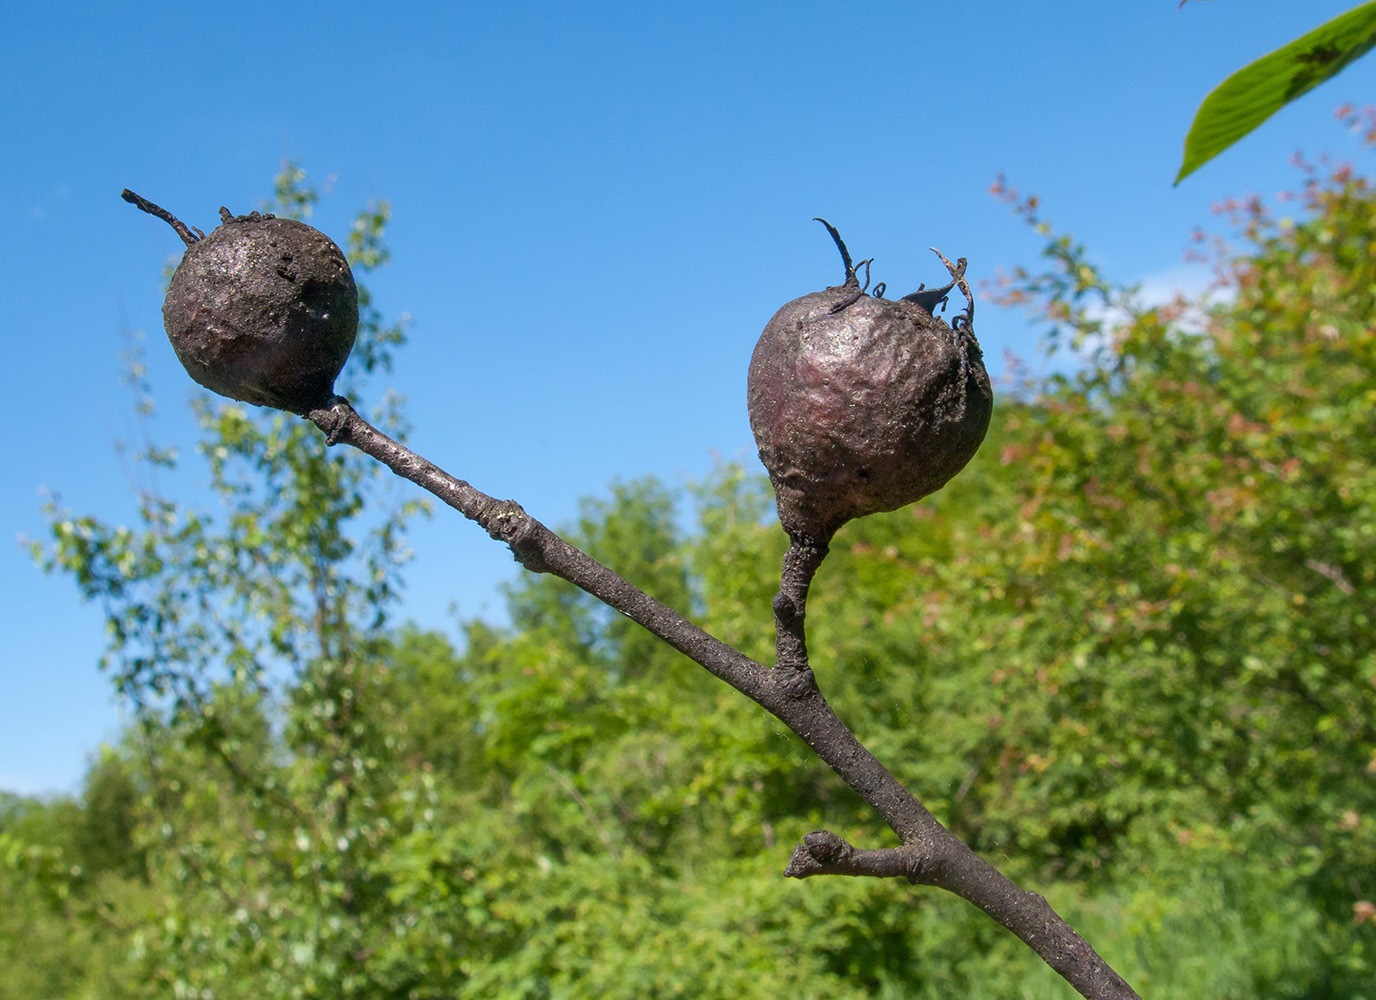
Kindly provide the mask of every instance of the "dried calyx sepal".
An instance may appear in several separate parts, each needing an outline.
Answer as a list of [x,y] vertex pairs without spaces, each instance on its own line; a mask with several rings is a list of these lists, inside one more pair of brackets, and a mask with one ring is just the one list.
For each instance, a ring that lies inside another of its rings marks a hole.
[[181,363],[196,382],[217,393],[242,401],[303,414],[329,403],[334,394],[334,383],[354,344],[358,322],[358,294],[347,260],[338,246],[321,232],[301,222],[253,212],[239,217],[220,207],[221,225],[208,235],[181,222],[165,210],[126,189],[121,197],[144,211],[168,222],[188,246],[174,273],[163,306],[164,327]]
[[[992,391],[972,325],[974,302],[964,277],[965,259],[953,264],[933,248],[952,275],[951,283],[893,300],[883,298],[883,284],[870,294],[837,230],[820,218],[834,240],[845,265],[844,283],[790,301],[769,321],[754,350],[748,376],[748,410],[760,455],[774,485],[781,524],[791,536],[823,547],[847,519],[903,507],[939,489],[967,464],[985,437],[992,408]],[[950,325],[935,315],[954,287],[964,294],[969,305]],[[861,261],[868,279],[870,260]]]

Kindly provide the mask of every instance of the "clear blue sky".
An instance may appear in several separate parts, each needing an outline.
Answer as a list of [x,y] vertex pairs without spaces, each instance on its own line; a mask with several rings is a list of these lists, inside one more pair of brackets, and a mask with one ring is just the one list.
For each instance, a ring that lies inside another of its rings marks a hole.
[[[111,442],[129,436],[129,396],[118,382],[123,329],[143,330],[160,408],[155,433],[186,448],[194,439],[185,404],[192,390],[160,332],[161,268],[181,247],[171,230],[118,200],[126,185],[208,230],[221,203],[244,212],[266,196],[281,159],[292,156],[331,190],[312,221],[337,238],[368,198],[391,200],[393,264],[371,282],[384,313],[415,318],[393,382],[407,397],[418,451],[490,493],[514,498],[554,525],[614,479],[655,474],[673,485],[708,472],[717,456],[755,460],[743,401],[746,362],[761,327],[783,301],[838,280],[837,254],[812,216],[826,215],[894,293],[943,277],[927,246],[969,258],[974,276],[1034,260],[1039,244],[987,191],[998,174],[1043,197],[1049,217],[1087,242],[1112,276],[1159,285],[1191,281],[1180,253],[1216,199],[1289,187],[1293,150],[1363,156],[1331,117],[1339,102],[1376,100],[1376,55],[1316,91],[1174,190],[1182,137],[1202,96],[1232,70],[1355,3],[1351,0],[1214,0],[1177,9],[1175,0],[925,3],[355,3],[81,3],[17,0],[0,34],[3,346],[9,376],[5,486],[0,500],[0,787],[25,792],[76,788],[88,754],[117,731],[118,713],[96,664],[104,642],[99,609],[81,604],[69,579],[40,575],[17,539],[43,535],[40,488],[59,492],[65,506],[118,522],[133,517],[134,493]],[[516,572],[507,552],[462,519],[445,511],[417,529],[405,613],[425,626],[452,629],[453,615],[500,615],[497,584]],[[1036,358],[1036,333],[1022,317],[984,306],[976,326],[995,369],[1005,349]],[[189,460],[185,497],[195,501],[199,469]]]

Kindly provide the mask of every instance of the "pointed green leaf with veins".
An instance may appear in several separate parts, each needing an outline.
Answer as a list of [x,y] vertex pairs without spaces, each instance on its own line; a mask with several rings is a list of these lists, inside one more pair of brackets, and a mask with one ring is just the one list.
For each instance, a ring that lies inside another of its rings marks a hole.
[[1283,47],[1255,61],[1230,76],[1203,100],[1186,139],[1183,161],[1175,184],[1260,125],[1278,110],[1330,78],[1376,46],[1376,0],[1372,0],[1334,18]]

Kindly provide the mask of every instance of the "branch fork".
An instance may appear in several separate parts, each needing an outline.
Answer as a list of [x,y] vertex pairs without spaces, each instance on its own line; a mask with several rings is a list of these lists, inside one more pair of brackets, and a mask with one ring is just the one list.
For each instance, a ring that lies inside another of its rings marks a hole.
[[[498,500],[449,474],[373,427],[338,395],[326,405],[305,415],[325,433],[327,445],[347,444],[371,456],[483,527],[492,538],[505,542],[525,569],[561,577],[633,620],[769,711],[807,744],[888,823],[902,842],[898,847],[864,850],[827,831],[810,832],[795,849],[784,874],[795,879],[827,874],[874,877],[898,877],[946,889],[973,903],[1025,942],[1080,993],[1091,1000],[1141,1000],[1127,984],[1038,894],[1023,891],[956,838],[863,746],[826,701],[809,666],[805,638],[806,599],[810,584],[826,555],[829,539],[793,537],[783,560],[780,588],[773,605],[776,625],[776,664],[771,668],[754,661],[648,595],[547,528],[513,501]],[[959,283],[961,265],[948,265]],[[847,259],[849,280],[855,272]]]

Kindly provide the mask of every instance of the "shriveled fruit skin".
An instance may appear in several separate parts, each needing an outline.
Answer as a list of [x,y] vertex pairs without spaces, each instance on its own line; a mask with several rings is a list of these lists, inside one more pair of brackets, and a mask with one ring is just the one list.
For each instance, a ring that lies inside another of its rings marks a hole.
[[173,276],[163,307],[164,326],[180,361],[194,380],[212,391],[242,401],[302,413],[326,403],[354,344],[358,322],[358,292],[345,256],[327,236],[302,222],[254,214],[229,220],[188,247]]
[[748,375],[748,412],[761,457],[774,486],[781,524],[792,536],[826,542],[847,519],[897,509],[938,490],[969,462],[985,437],[992,409],[992,391],[977,342],[967,330],[956,330],[915,303],[867,296],[849,284],[806,295],[784,305],[769,322],[755,347]]

